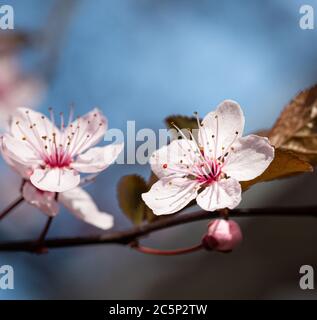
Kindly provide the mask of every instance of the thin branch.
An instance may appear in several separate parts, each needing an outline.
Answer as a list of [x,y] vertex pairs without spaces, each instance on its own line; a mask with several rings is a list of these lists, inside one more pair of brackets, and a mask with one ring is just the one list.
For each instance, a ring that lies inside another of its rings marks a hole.
[[38,238],[38,243],[40,243],[42,245],[44,243],[45,239],[50,227],[53,220],[53,217],[48,217],[47,221],[43,230],[40,235],[39,240]]
[[0,220],[1,220],[5,217],[15,208],[24,201],[24,199],[22,195],[21,195],[6,208],[0,213]]
[[180,255],[195,252],[200,250],[204,248],[203,244],[199,242],[199,244],[189,247],[171,250],[163,250],[152,248],[147,247],[136,244],[131,245],[131,249],[132,248],[142,253],[154,255],[171,256]]
[[[208,220],[219,217],[220,213],[214,212],[198,211],[192,213],[175,215],[161,219],[152,223],[146,224],[122,231],[106,232],[102,234],[82,237],[66,238],[53,238],[45,240],[42,245],[48,248],[62,248],[88,245],[107,244],[116,244],[127,245],[132,243],[138,239],[151,233],[157,231],[171,227],[201,220]],[[286,207],[243,209],[237,209],[230,211],[230,218],[247,217],[251,218],[268,217],[313,217],[317,218],[317,206],[310,206],[308,207]],[[24,241],[6,242],[0,244],[0,251],[23,251],[32,252],[38,244],[36,240],[28,240]]]
[[53,220],[53,217],[48,217],[47,221],[37,241],[37,244],[35,249],[34,250],[35,252],[41,254],[41,253],[45,253],[49,250],[45,247],[45,239],[47,235],[50,228],[51,224]]

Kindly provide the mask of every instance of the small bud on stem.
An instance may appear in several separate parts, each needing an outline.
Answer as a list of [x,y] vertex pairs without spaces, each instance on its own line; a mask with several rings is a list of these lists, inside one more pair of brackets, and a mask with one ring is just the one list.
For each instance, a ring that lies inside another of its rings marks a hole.
[[233,250],[242,240],[243,236],[239,225],[235,221],[231,220],[220,219],[216,219],[211,221],[209,225],[207,234],[203,237],[202,242],[203,245],[206,250],[214,250],[222,252],[228,252]]

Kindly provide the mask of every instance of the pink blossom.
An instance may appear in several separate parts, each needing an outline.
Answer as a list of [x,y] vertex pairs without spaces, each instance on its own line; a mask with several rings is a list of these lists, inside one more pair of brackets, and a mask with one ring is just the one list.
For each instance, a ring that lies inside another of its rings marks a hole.
[[239,181],[247,181],[253,179],[263,173],[274,158],[274,149],[267,138],[254,135],[242,136],[245,121],[243,113],[239,105],[235,101],[226,100],[219,105],[216,111],[208,113],[201,124],[197,116],[198,128],[199,126],[197,142],[193,135],[188,139],[183,133],[183,139],[174,141],[153,153],[150,159],[151,169],[160,179],[151,188],[149,192],[141,194],[143,199],[156,215],[171,214],[179,211],[196,198],[198,205],[205,210],[210,211],[226,208],[232,209],[239,205],[241,198],[241,186]]
[[27,177],[36,188],[43,191],[56,192],[64,192],[73,189],[79,185],[80,181],[80,173],[98,173],[104,170],[114,162],[123,148],[123,144],[116,144],[100,147],[93,147],[101,140],[105,133],[107,128],[107,120],[97,108],[72,122],[72,112],[66,125],[63,114],[60,115],[61,119],[60,129],[56,126],[54,118],[53,110],[50,110],[51,116],[51,121],[42,114],[25,108],[19,108],[12,120],[9,132],[3,135],[1,148],[4,159],[17,171],[23,176],[27,175]]
[[57,215],[59,211],[59,203],[63,204],[69,211],[71,213],[85,222],[105,230],[111,228],[113,225],[113,216],[107,213],[99,211],[96,205],[90,195],[80,187],[77,187],[71,190],[60,193],[49,192],[40,190],[35,187],[28,181],[26,181],[23,186],[22,190],[22,194],[25,200],[30,204],[36,207],[49,216],[53,217]]
[[[105,212],[101,212],[97,207],[90,195],[80,187],[77,187],[73,189],[59,193],[55,192],[44,191],[37,188],[28,180],[30,175],[32,174],[32,169],[25,166],[6,156],[6,153],[1,150],[5,160],[10,166],[14,170],[25,180],[22,187],[22,195],[25,201],[39,209],[48,216],[53,217],[59,213],[60,207],[60,203],[64,205],[73,215],[87,223],[104,230],[111,228],[113,225],[113,216]],[[83,179],[84,184],[87,179]]]
[[50,217],[55,217],[59,212],[60,208],[60,204],[63,204],[73,215],[87,223],[104,230],[111,228],[113,225],[113,216],[105,212],[100,211],[89,194],[80,187],[77,187],[73,189],[59,193],[55,192],[44,191],[37,188],[29,181],[29,178],[32,173],[32,169],[17,162],[13,159],[9,158],[3,150],[1,150],[5,160],[24,180],[22,188],[22,196],[26,202],[34,206]]
[[229,220],[218,219],[211,221],[208,227],[208,231],[203,239],[203,243],[207,250],[208,249],[225,252],[233,250],[242,240],[243,236],[241,230],[239,226],[235,221]]

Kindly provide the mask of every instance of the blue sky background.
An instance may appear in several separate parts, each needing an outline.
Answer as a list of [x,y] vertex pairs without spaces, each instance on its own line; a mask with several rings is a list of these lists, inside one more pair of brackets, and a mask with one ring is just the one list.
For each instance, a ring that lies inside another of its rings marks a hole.
[[[127,120],[136,120],[137,128],[152,128],[156,130],[164,126],[163,119],[170,114],[190,115],[196,110],[202,115],[212,110],[218,103],[227,98],[237,100],[243,108],[246,118],[246,130],[250,132],[271,126],[284,105],[300,90],[317,82],[317,30],[300,30],[299,25],[299,7],[303,4],[314,5],[317,15],[317,1],[253,0],[196,1],[192,0],[77,0],[69,25],[59,36],[62,40],[57,63],[54,67],[54,75],[49,84],[47,94],[39,109],[45,112],[50,105],[59,110],[67,110],[67,106],[74,102],[78,113],[84,113],[94,106],[99,106],[109,119],[109,127],[125,129]],[[215,297],[208,279],[208,266],[205,253],[169,259],[143,256],[126,248],[111,246],[54,250],[47,255],[41,256],[26,254],[0,254],[0,264],[11,264],[15,269],[15,291],[0,291],[0,298],[141,298],[172,297],[203,298]],[[120,212],[116,200],[116,183],[122,175],[133,172],[148,175],[148,166],[117,166],[110,167],[89,189],[99,206],[116,215],[116,228],[128,227],[129,223]],[[12,4],[15,11],[15,25],[17,29],[33,31],[45,29],[48,23],[56,27],[48,18],[55,2],[38,0],[16,1],[7,0],[6,4]],[[36,237],[46,219],[38,212],[24,204],[0,225],[1,239]],[[149,242],[153,246],[172,247],[192,243],[199,238],[206,225],[206,221],[192,226],[180,227],[154,235]],[[99,231],[76,220],[65,211],[54,222],[50,235],[70,235],[90,233]],[[0,199],[2,208],[18,194],[18,178],[2,164],[1,169],[3,194]],[[35,68],[36,62],[43,58],[45,52],[37,48],[27,52],[24,56],[25,65],[30,69],[41,73],[41,69]],[[242,205],[266,204],[260,191],[270,195],[268,188],[260,187],[259,191],[250,191]],[[206,272],[206,281],[195,281],[198,261],[204,261],[201,272]],[[231,259],[220,257],[217,263],[226,265],[224,273],[229,272],[227,261],[237,261],[240,252],[234,252]],[[161,279],[174,279],[165,287],[160,287]],[[181,278],[178,274],[180,267],[186,271]],[[190,278],[190,287],[186,287],[186,278]],[[58,19],[59,14],[55,12],[54,19]]]

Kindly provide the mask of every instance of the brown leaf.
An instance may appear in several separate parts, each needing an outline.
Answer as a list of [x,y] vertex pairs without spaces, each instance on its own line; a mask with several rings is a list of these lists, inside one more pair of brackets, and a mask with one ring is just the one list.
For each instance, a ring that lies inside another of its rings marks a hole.
[[[180,129],[184,130],[183,133],[186,137],[190,138],[189,132],[186,132],[186,130],[190,130],[193,134],[196,139],[197,139],[198,129],[197,119],[195,117],[191,117],[178,115],[173,115],[168,117],[165,120],[166,126],[170,129],[174,129],[176,128],[172,125],[174,124]],[[182,136],[178,133],[176,133],[173,138],[182,138]]]
[[118,184],[118,199],[120,207],[127,217],[135,224],[140,224],[144,221],[152,222],[160,217],[154,215],[153,211],[148,207],[146,205],[141,197],[142,193],[149,191],[150,187],[159,179],[152,172],[148,184],[143,177],[136,175],[132,175],[126,176],[121,179]]
[[262,137],[268,137],[268,136],[270,132],[270,130],[268,129],[264,129],[254,132],[254,134]]
[[158,178],[152,171],[148,182],[149,190],[151,186],[158,181]]
[[275,150],[275,156],[273,160],[270,165],[264,173],[258,177],[252,180],[244,182],[241,182],[242,189],[247,190],[251,186],[257,183],[288,177],[296,174],[305,172],[309,172],[313,171],[312,166],[307,162],[299,158],[293,153],[279,148]]
[[[285,147],[290,140],[296,137],[306,138],[306,137],[311,135],[313,132],[317,132],[316,128],[317,122],[316,123],[317,113],[317,84],[309,89],[301,92],[285,107],[280,116],[271,130],[268,136],[272,144],[276,147]],[[302,146],[301,142],[297,141],[296,145],[303,147],[305,149],[311,141],[305,142]]]
[[195,117],[191,117],[179,115],[171,115],[165,119],[165,122],[168,128],[174,128],[173,123],[179,128],[182,129],[198,129],[197,119]]
[[119,204],[122,210],[129,219],[135,224],[140,224],[145,218],[146,206],[141,197],[141,194],[148,191],[148,187],[146,182],[141,176],[135,175],[128,175],[130,176],[125,176],[121,178],[118,184],[118,198]]

